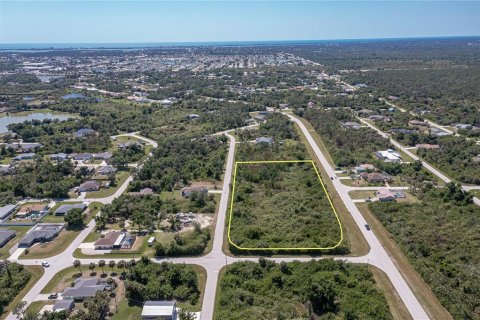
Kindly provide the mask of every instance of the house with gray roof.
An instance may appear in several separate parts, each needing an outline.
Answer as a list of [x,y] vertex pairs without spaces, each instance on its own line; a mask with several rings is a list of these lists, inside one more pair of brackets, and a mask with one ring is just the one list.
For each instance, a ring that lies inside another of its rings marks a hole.
[[104,160],[106,161],[111,159],[113,155],[111,152],[105,152],[101,153],[95,154],[93,156],[94,159],[102,160]]
[[6,244],[13,238],[14,238],[16,234],[15,231],[6,229],[0,229],[0,248],[1,248]]
[[81,209],[82,211],[86,209],[87,207],[85,204],[81,203],[79,204],[68,204],[62,205],[56,209],[54,213],[55,213],[56,216],[62,216],[68,213],[68,211],[76,209]]
[[93,154],[89,153],[74,153],[69,156],[74,160],[79,161],[85,161],[89,160],[93,158]]
[[18,161],[29,160],[33,159],[35,157],[35,153],[26,153],[18,155],[12,159],[15,161]]
[[34,229],[25,235],[23,239],[21,239],[19,243],[19,247],[23,247],[24,248],[29,247],[38,242],[45,242],[52,241],[64,228],[66,223],[38,223]]
[[108,176],[109,175],[112,173],[116,173],[117,170],[118,169],[112,166],[102,166],[97,169],[97,174],[100,175]]
[[77,301],[81,301],[87,298],[95,296],[97,292],[103,291],[108,287],[107,283],[103,283],[97,278],[79,278],[74,281],[74,286],[64,290],[62,295],[64,299]]
[[73,135],[78,138],[83,138],[92,135],[96,134],[96,131],[92,129],[88,128],[84,128],[80,129]]
[[69,313],[73,310],[74,306],[74,300],[69,299],[65,300],[57,300],[53,306],[53,311],[56,312],[66,311]]
[[10,204],[8,205],[7,205],[0,207],[0,219],[4,219],[10,215],[12,213],[13,213],[16,207],[16,205]]
[[50,156],[50,160],[63,161],[67,159],[68,157],[68,155],[64,153],[59,153],[57,154],[51,154]]
[[101,183],[97,181],[93,180],[90,180],[83,183],[79,186],[79,192],[86,192],[97,191],[100,189]]
[[255,141],[256,144],[262,143],[273,144],[273,137],[258,137],[260,138],[256,138]]

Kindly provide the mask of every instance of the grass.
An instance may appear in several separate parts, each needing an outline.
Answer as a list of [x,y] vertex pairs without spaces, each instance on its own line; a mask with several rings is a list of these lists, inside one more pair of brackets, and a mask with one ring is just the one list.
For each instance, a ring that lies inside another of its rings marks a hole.
[[[312,148],[308,142],[305,136],[299,127],[295,125],[296,129],[305,145],[309,154],[316,164],[325,186],[335,207],[344,228],[344,239],[348,240],[348,244],[350,251],[350,255],[362,255],[367,254],[370,248],[367,242],[363,236],[356,223],[337,192],[329,176],[316,156]],[[333,162],[328,152],[320,137],[316,131],[310,131],[310,133],[320,149],[327,159],[331,159],[328,161],[332,166]],[[304,119],[299,118],[302,122],[309,130],[313,129],[310,123]]]
[[52,241],[35,245],[29,248],[27,255],[27,250],[18,258],[22,259],[40,259],[50,257],[63,252],[78,235],[79,231],[66,230],[62,230],[58,236]]
[[40,310],[45,306],[48,305],[52,305],[55,303],[52,301],[34,301],[26,308],[26,312],[29,313],[39,314]]
[[357,206],[380,242],[385,249],[411,289],[426,311],[430,318],[435,319],[451,319],[451,317],[447,310],[442,306],[435,295],[421,277],[411,265],[408,260],[390,234],[381,223],[370,211],[367,203],[359,203]]
[[31,277],[28,283],[27,284],[17,295],[5,308],[4,313],[1,315],[2,317],[10,313],[30,290],[35,284],[43,275],[44,271],[44,268],[40,266],[25,266],[25,270],[26,269],[31,273]]
[[367,197],[374,198],[375,196],[375,191],[360,190],[357,190],[349,192],[350,197],[353,199],[364,199],[369,198]]
[[408,320],[412,319],[410,314],[394,287],[387,275],[381,270],[375,267],[370,265],[369,268],[373,275],[377,285],[383,292],[387,301],[388,306],[394,320]]
[[131,304],[125,299],[123,299],[118,305],[115,313],[111,319],[112,320],[134,320],[141,319],[142,306],[139,302],[139,304]]
[[116,187],[105,188],[101,188],[100,190],[92,192],[88,192],[85,197],[86,199],[99,198],[103,198],[107,197],[112,196],[127,179],[130,175],[131,174],[127,171],[122,171],[117,173],[116,178]]
[[31,227],[30,226],[26,227],[13,226],[11,227],[5,228],[8,230],[12,230],[16,232],[16,236],[7,243],[4,247],[0,248],[0,259],[5,260],[3,259],[7,259],[10,255],[9,251],[14,245],[20,241]]
[[4,165],[8,165],[12,162],[13,158],[14,157],[6,157],[0,160],[0,164]]

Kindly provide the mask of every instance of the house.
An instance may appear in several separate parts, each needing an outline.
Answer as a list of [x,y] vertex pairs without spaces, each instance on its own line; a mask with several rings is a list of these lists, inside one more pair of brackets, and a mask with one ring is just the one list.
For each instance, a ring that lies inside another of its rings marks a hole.
[[196,119],[198,119],[200,116],[197,114],[189,114],[187,118],[191,120]]
[[6,175],[10,174],[13,170],[14,169],[10,166],[0,166],[0,174],[2,175]]
[[371,115],[367,118],[370,120],[377,121],[385,121],[385,120],[387,117],[383,115]]
[[107,161],[111,159],[113,155],[111,152],[105,152],[101,153],[95,154],[94,153],[93,158],[99,160],[103,160]]
[[68,155],[64,153],[60,153],[56,154],[52,154],[48,157],[50,157],[50,160],[63,161],[67,159],[68,159]]
[[273,137],[258,137],[260,138],[256,138],[255,141],[256,144],[262,143],[266,143],[270,145],[274,143]]
[[117,231],[114,231],[107,233],[104,237],[99,239],[93,244],[95,248],[95,250],[111,250],[115,248],[119,248],[122,246],[122,242],[124,241],[127,234],[123,232]]
[[161,104],[164,106],[171,106],[173,103],[174,102],[169,99],[165,99],[161,101]]
[[73,135],[78,138],[82,138],[96,134],[96,131],[92,129],[88,128],[84,128],[80,129]]
[[440,148],[439,145],[435,144],[436,145],[432,144],[416,144],[415,148],[416,147],[418,149],[438,149]]
[[39,215],[45,213],[48,207],[44,204],[24,204],[16,214],[15,216],[22,219],[27,217],[33,214],[37,214]]
[[97,181],[91,180],[85,182],[80,185],[78,191],[81,192],[86,192],[97,191],[100,189],[101,183]]
[[354,129],[356,130],[361,128],[361,125],[359,123],[353,122],[346,122],[341,125],[345,128],[350,129]]
[[382,174],[378,173],[374,172],[376,173],[369,173],[367,176],[366,180],[373,183],[383,183],[384,181],[384,176]]
[[87,207],[85,204],[81,203],[79,204],[70,204],[62,205],[58,208],[54,212],[56,216],[62,216],[68,213],[68,211],[76,209],[81,209],[83,212]]
[[19,241],[19,246],[24,248],[29,247],[38,242],[44,242],[51,241],[65,228],[65,223],[38,223],[33,230],[26,234],[24,238]]
[[139,193],[139,194],[143,196],[144,195],[152,195],[154,194],[153,189],[149,188],[144,188],[140,190]]
[[384,151],[379,151],[375,152],[375,156],[379,159],[384,161],[385,162],[401,162],[401,155],[397,152],[392,149],[388,149]]
[[464,124],[459,123],[455,124],[455,128],[457,128],[459,130],[464,130],[472,128],[472,125],[468,124]]
[[423,121],[415,120],[410,120],[409,123],[409,125],[413,126],[428,127],[430,126],[429,123]]
[[93,158],[93,154],[89,153],[74,153],[70,155],[71,158],[76,161],[87,161]]
[[191,186],[189,187],[185,187],[181,189],[181,193],[183,197],[188,198],[195,192],[200,194],[201,193],[205,194],[206,192],[207,194],[208,190],[206,187],[202,186]]
[[56,312],[67,311],[65,312],[70,313],[73,309],[75,305],[73,299],[68,299],[66,300],[57,300],[53,306],[53,311]]
[[16,208],[16,205],[8,204],[10,205],[7,205],[0,207],[0,219],[4,219],[10,215],[12,213],[13,213]]
[[157,319],[166,320],[177,320],[177,316],[176,303],[175,301],[145,301],[141,314],[142,320],[159,320]]
[[254,115],[254,120],[258,121],[259,122],[264,122],[266,119],[266,115],[259,114],[255,116]]
[[74,286],[65,289],[62,294],[63,298],[69,300],[78,301],[82,301],[86,298],[94,297],[97,292],[106,290],[108,286],[106,282],[101,282],[101,280],[97,278],[79,278],[74,281]]
[[417,132],[416,130],[400,128],[393,128],[389,130],[391,133],[406,134],[413,134]]
[[29,160],[33,159],[35,157],[35,153],[26,153],[18,155],[12,159],[15,161],[18,161]]
[[440,136],[445,136],[450,135],[450,133],[443,130],[439,128],[435,127],[431,127],[429,130],[429,131],[431,135]]
[[38,148],[42,147],[42,144],[38,143],[29,143],[17,142],[15,143],[10,143],[4,144],[6,149],[14,149],[16,152],[21,153],[36,151]]
[[140,147],[143,145],[140,142],[136,141],[128,141],[124,143],[120,143],[118,146],[119,151],[120,150],[124,150],[128,148],[136,147]]
[[15,237],[16,234],[15,231],[10,230],[6,229],[0,229],[0,248],[1,248],[8,243],[11,239]]
[[355,173],[360,173],[369,171],[373,171],[376,170],[375,166],[371,164],[360,164],[360,165],[354,168]]
[[396,198],[394,194],[389,190],[385,188],[384,188],[377,190],[377,197],[380,202],[386,202],[395,201]]
[[102,166],[97,169],[97,174],[100,175],[107,176],[111,174],[111,173],[115,173],[117,170],[117,168],[110,166]]

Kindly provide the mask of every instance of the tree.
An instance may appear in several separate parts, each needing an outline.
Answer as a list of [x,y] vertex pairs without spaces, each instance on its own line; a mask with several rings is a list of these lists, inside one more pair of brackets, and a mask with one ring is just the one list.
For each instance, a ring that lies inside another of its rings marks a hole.
[[114,269],[116,265],[116,262],[114,260],[110,260],[109,262],[109,266],[112,270],[112,274],[114,271]]
[[93,262],[92,261],[89,265],[89,268],[92,272],[93,273],[96,266],[97,265]]
[[194,313],[189,310],[182,308],[178,314],[179,318],[179,320],[195,320],[196,318],[196,317],[195,313]]
[[27,306],[27,302],[25,301],[20,301],[15,307],[12,312],[17,318],[17,319],[21,317],[24,312],[24,310],[26,307]]
[[105,264],[106,264],[105,260],[100,260],[98,264],[100,268],[101,266],[102,270],[102,275],[105,274],[104,269]]
[[81,262],[78,260],[74,260],[73,264],[75,268],[78,268],[80,272],[82,272],[81,269]]
[[79,229],[83,228],[84,224],[85,216],[82,209],[74,209],[69,211],[68,211],[66,215],[64,216],[64,220],[67,224],[67,228],[70,229]]

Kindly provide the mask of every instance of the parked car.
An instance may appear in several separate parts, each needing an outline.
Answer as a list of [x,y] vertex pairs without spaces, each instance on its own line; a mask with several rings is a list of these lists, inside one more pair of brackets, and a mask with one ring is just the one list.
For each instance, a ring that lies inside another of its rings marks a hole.
[[50,294],[48,297],[48,299],[53,300],[53,299],[57,299],[58,297],[58,293],[53,293],[54,294]]
[[41,265],[46,268],[50,267],[50,266],[49,262],[45,261],[43,261],[42,260]]
[[366,231],[367,230],[371,230],[370,226],[367,224],[365,224]]

